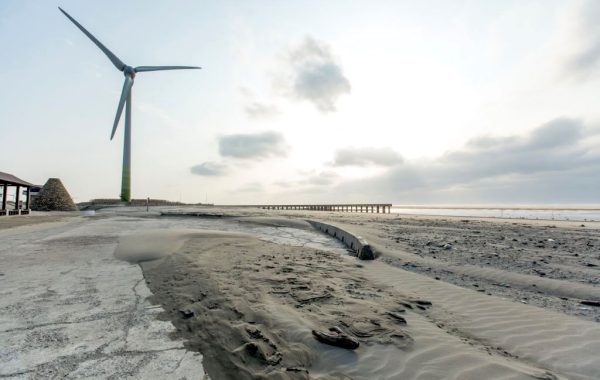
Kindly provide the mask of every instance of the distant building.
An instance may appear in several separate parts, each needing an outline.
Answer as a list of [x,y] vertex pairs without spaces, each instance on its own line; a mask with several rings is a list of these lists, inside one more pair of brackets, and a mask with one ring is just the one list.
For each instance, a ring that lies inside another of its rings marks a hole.
[[30,188],[30,202],[33,203],[35,199],[39,194],[43,187],[43,185],[32,185]]

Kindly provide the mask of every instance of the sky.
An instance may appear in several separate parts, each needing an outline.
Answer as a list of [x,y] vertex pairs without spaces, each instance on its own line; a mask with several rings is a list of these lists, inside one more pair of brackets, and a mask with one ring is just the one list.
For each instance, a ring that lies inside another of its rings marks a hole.
[[224,204],[383,202],[401,204],[600,204],[600,1],[535,0],[315,1],[157,1],[1,0],[0,5],[0,145],[0,170],[41,185],[50,177],[59,177],[76,201],[119,197],[123,143],[123,124],[113,140],[109,139],[124,76],[56,7],[61,6],[128,65],[198,65],[203,69],[138,73],[133,89],[132,134],[132,197]]

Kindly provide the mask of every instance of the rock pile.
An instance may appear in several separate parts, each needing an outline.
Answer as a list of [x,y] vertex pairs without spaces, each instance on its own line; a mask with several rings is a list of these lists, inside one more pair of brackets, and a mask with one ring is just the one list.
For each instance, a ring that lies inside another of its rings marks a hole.
[[71,197],[59,178],[50,178],[43,187],[39,194],[34,199],[31,206],[32,210],[45,211],[77,211],[77,208]]

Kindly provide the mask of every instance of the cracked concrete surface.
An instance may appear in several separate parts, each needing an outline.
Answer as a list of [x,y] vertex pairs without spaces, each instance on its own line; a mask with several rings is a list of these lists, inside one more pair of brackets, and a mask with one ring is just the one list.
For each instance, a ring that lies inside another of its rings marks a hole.
[[139,266],[114,259],[113,252],[119,235],[141,228],[145,220],[132,217],[120,217],[115,215],[107,218],[92,218],[74,217],[58,222],[24,226],[0,231],[0,378],[20,379],[41,378],[135,378],[201,379],[205,377],[201,354],[184,350],[182,341],[170,339],[170,333],[175,330],[171,322],[158,320],[157,315],[163,311],[161,307],[150,304],[147,298],[151,294],[145,283]]

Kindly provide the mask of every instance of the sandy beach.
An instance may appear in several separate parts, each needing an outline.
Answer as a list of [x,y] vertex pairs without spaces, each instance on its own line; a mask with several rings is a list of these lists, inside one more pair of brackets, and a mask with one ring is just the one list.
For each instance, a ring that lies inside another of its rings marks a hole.
[[6,58],[0,60],[2,133],[0,176],[0,379],[329,380],[600,380],[600,113],[597,105],[600,86],[600,0],[526,1],[258,1],[230,2],[176,1],[6,1],[0,1],[0,33]]
[[[49,367],[68,376],[120,374],[114,361],[144,358],[129,376],[144,379],[154,356],[180,365],[151,367],[164,378],[258,379],[471,379],[494,378],[519,379],[594,379],[600,376],[597,354],[600,350],[600,317],[598,276],[600,229],[598,223],[559,222],[290,211],[220,208],[159,208],[147,213],[140,208],[99,210],[93,217],[69,217],[64,220],[37,223],[36,216],[27,217],[33,224],[1,229],[3,256],[11,255],[13,265],[0,276],[4,296],[2,302],[3,340],[9,343],[0,355],[3,378],[41,378]],[[70,277],[62,266],[71,265],[90,284],[103,283],[127,281],[120,304],[108,303],[103,299],[114,299],[112,286],[91,285],[93,298],[81,297],[78,308],[94,299],[88,310],[123,310],[124,325],[139,320],[142,326],[124,328],[124,336],[109,337],[105,346],[92,325],[84,328],[99,341],[88,356],[72,350],[85,318],[34,312],[22,306],[31,302],[48,310],[69,296],[70,290],[56,285]],[[56,246],[63,257],[89,257],[91,246],[96,265],[110,265],[110,271],[91,271],[70,260],[54,264],[58,269],[44,276],[46,283],[24,300],[21,283],[48,265],[38,258],[41,244]],[[321,220],[364,237],[380,255],[375,261],[357,260],[341,242],[314,229],[306,220]],[[338,328],[361,345],[353,350],[331,346],[315,340],[312,330],[328,333],[330,328]],[[24,345],[23,334],[41,337],[38,346]],[[159,212],[195,213],[200,216],[161,216]],[[40,235],[39,243],[29,243],[22,237],[32,233]],[[59,342],[42,337],[65,336]],[[140,310],[153,310],[141,319]],[[167,351],[152,349],[166,344]],[[44,349],[54,352],[51,356],[43,355]],[[125,295],[135,287],[132,299]]]

